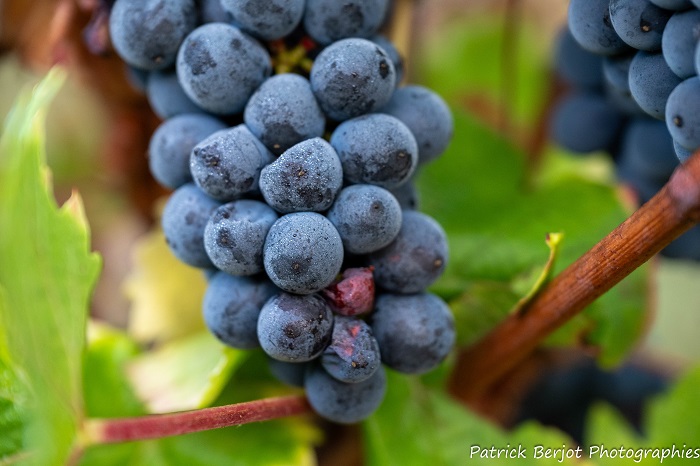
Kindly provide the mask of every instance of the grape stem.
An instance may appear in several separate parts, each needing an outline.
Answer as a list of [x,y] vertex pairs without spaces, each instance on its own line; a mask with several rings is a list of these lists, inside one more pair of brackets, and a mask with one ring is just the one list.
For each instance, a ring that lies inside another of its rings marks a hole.
[[462,399],[478,411],[480,399],[514,368],[528,357],[545,338],[572,318],[700,220],[700,149],[685,163],[678,167],[666,185],[651,199],[591,249],[554,278],[527,306],[524,312],[511,314],[488,334],[460,355],[451,383]]
[[276,419],[291,416],[312,413],[311,408],[304,396],[299,395],[268,398],[235,404],[182,412],[125,418],[99,419],[86,419],[83,428],[86,445],[114,443],[160,438],[220,428]]

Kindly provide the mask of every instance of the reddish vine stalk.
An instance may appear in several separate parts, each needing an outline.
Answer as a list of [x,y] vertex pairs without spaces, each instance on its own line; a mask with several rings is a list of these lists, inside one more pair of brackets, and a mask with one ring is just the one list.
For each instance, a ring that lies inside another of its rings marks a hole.
[[84,429],[88,443],[95,444],[112,443],[159,438],[257,422],[310,413],[312,409],[304,396],[295,395],[263,399],[247,402],[183,412],[143,416],[128,418],[100,419],[89,419],[85,422]]
[[591,249],[552,280],[529,304],[523,312],[512,314],[483,338],[463,353],[455,370],[454,384],[458,385],[461,397],[473,405],[501,378],[523,361],[543,340],[679,236],[700,221],[700,150],[676,170],[669,181],[655,196]]

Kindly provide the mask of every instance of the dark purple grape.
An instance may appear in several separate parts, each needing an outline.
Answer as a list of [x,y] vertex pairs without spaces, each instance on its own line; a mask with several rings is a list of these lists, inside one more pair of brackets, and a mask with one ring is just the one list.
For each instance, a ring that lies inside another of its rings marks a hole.
[[368,255],[368,263],[374,267],[374,274],[376,285],[382,289],[398,293],[416,293],[424,290],[438,279],[445,269],[448,257],[447,237],[441,226],[433,219],[426,214],[415,211],[403,211],[403,219],[400,231],[396,238],[389,246]]
[[258,318],[262,307],[265,302],[280,291],[269,280],[244,277],[235,277],[223,272],[218,272],[209,280],[203,303],[203,315],[205,323],[210,332],[226,345],[241,349],[251,349],[259,346],[257,331]]
[[370,323],[379,347],[383,364],[397,371],[412,374],[420,374],[432,370],[446,358],[454,345],[456,336],[453,316],[446,303],[435,295],[428,293],[408,295],[380,294],[377,299],[374,312],[370,316]]
[[333,324],[333,313],[321,297],[315,294],[302,296],[285,293],[280,293],[267,301],[262,308],[258,319],[257,332],[260,345],[267,355],[275,359],[290,362],[305,362],[319,357],[330,342]]
[[348,383],[342,382],[332,377],[319,365],[309,370],[305,379],[306,396],[313,409],[322,417],[333,422],[344,424],[352,424],[368,418],[379,406],[383,400],[386,390],[386,376],[384,368],[380,366],[369,379],[356,383]]

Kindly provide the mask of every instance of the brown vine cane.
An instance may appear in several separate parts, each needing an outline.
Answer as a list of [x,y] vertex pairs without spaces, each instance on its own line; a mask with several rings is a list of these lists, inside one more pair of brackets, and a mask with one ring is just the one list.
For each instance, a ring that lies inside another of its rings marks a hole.
[[461,397],[470,404],[477,405],[482,395],[526,358],[543,340],[679,236],[700,221],[700,150],[678,167],[668,182],[656,195],[586,253],[564,270],[542,289],[523,311],[509,316],[484,337],[460,355],[452,384],[458,385]]

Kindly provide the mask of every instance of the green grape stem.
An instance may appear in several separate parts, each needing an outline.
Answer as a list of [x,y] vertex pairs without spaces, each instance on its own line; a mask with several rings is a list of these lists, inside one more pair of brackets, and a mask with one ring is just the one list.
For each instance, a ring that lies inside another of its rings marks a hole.
[[700,149],[684,163],[678,167],[666,185],[652,198],[592,248],[553,279],[527,306],[527,312],[514,313],[509,316],[484,337],[462,353],[456,366],[452,383],[462,398],[478,410],[480,400],[499,381],[528,357],[542,341],[670,243],[700,221]]

